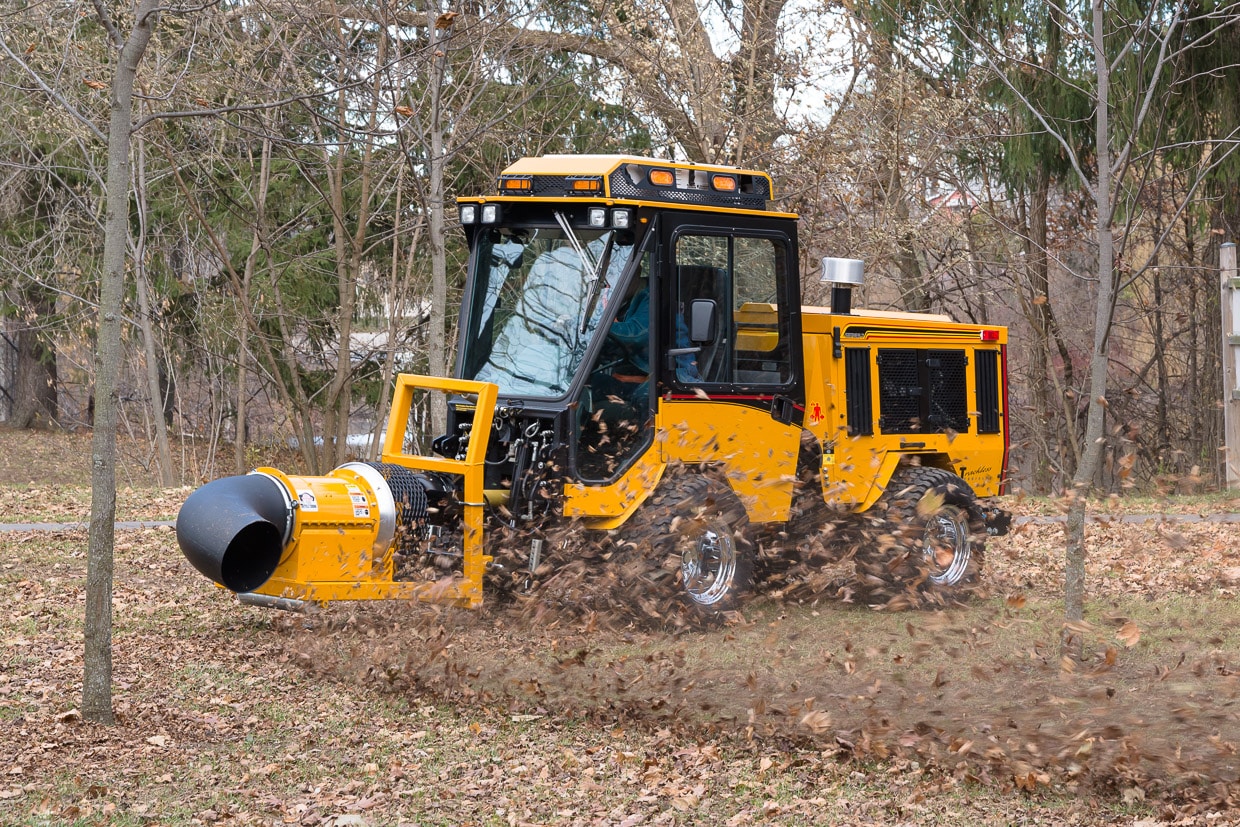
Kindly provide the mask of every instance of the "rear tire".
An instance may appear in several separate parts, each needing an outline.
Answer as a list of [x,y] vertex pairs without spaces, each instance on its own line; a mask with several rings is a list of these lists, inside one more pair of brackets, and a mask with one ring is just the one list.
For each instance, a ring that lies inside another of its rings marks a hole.
[[927,603],[950,603],[966,597],[977,588],[983,564],[986,533],[984,516],[969,485],[955,474],[937,467],[909,466],[896,470],[881,500],[865,516],[866,530],[855,555],[858,592],[870,603],[884,603],[893,608],[911,607]]

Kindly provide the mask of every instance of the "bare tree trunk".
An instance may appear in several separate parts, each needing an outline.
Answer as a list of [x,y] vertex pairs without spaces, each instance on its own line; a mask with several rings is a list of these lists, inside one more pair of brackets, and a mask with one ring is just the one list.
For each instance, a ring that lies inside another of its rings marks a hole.
[[176,483],[176,476],[172,461],[160,384],[158,364],[159,359],[149,297],[145,264],[146,212],[146,164],[144,140],[139,136],[136,143],[136,150],[138,165],[135,188],[139,226],[135,255],[135,271],[136,290],[139,303],[139,327],[142,332],[147,391],[150,400],[158,460],[160,485],[165,488],[172,488]]
[[[356,302],[356,289],[368,227],[376,129],[378,124],[378,107],[382,75],[376,72],[369,105],[368,122],[360,165],[360,188],[353,234],[346,232],[346,161],[352,154],[345,145],[335,147],[334,169],[330,177],[339,305],[337,327],[339,343],[335,369],[325,406],[325,455],[333,466],[342,462],[346,454],[352,404],[352,325]],[[348,48],[341,19],[337,18],[336,25],[341,56],[338,61],[337,134],[343,136],[351,131],[346,52]],[[387,36],[379,36],[376,63],[380,66],[386,64]]]
[[111,639],[114,526],[116,503],[115,473],[116,453],[117,394],[121,349],[121,327],[131,179],[132,100],[137,71],[158,21],[159,0],[139,0],[132,29],[123,41],[101,0],[96,0],[96,12],[119,52],[111,93],[106,182],[106,211],[95,366],[95,424],[92,442],[92,505],[88,542],[84,629],[85,640],[82,714],[86,720],[110,724],[113,719],[111,684],[112,674]]
[[[447,369],[446,358],[447,272],[444,239],[445,159],[442,117],[442,90],[446,57],[440,39],[441,32],[447,32],[432,24],[428,29],[429,50],[431,54],[430,83],[431,107],[430,117],[429,200],[428,238],[432,264],[431,329],[428,338],[428,370],[432,376],[445,376]],[[431,394],[431,419],[433,435],[443,434],[447,427],[446,399],[442,393]],[[427,0],[428,19],[434,19],[440,10],[435,0]]]
[[54,298],[38,287],[26,292],[26,299],[36,299],[16,335],[17,354],[13,392],[13,409],[7,426],[18,429],[53,426],[58,417],[56,351],[38,325],[40,320],[52,315],[55,310]]
[[1056,431],[1052,421],[1049,345],[1049,273],[1047,249],[1047,219],[1049,188],[1049,175],[1044,166],[1039,166],[1030,193],[1027,251],[1030,314],[1034,335],[1033,346],[1030,351],[1030,375],[1034,405],[1035,427],[1039,429],[1038,452],[1034,460],[1033,482],[1035,491],[1046,494],[1052,487],[1052,459],[1050,446],[1057,442]]
[[1087,498],[1100,469],[1103,453],[1109,347],[1114,296],[1114,257],[1112,215],[1112,179],[1109,110],[1110,103],[1108,58],[1104,50],[1104,0],[1093,0],[1093,47],[1097,77],[1097,94],[1095,116],[1096,165],[1097,177],[1094,189],[1096,208],[1096,239],[1098,247],[1097,279],[1093,349],[1090,360],[1088,412],[1081,460],[1073,477],[1074,496],[1068,513],[1064,596],[1065,618],[1069,621],[1078,621],[1084,618],[1085,548],[1084,525]]
[[[349,268],[348,234],[345,228],[345,164],[350,152],[342,145],[333,148],[324,143],[323,153],[329,169],[329,183],[332,213],[338,307],[336,329],[338,344],[336,364],[325,402],[324,443],[322,454],[326,459],[328,468],[340,463],[348,428],[348,389],[351,366],[351,329],[354,301],[354,283]],[[350,132],[347,116],[349,103],[346,91],[346,62],[342,55],[337,61],[337,135],[344,136]],[[339,40],[343,42],[342,22],[337,18],[336,23]]]
[[877,97],[887,103],[881,110],[881,140],[885,145],[877,165],[875,181],[885,217],[894,224],[894,259],[898,272],[897,279],[904,309],[910,312],[929,312],[932,302],[915,244],[916,240],[909,226],[911,195],[905,185],[901,167],[903,155],[900,111],[905,92],[889,45],[883,44],[875,49],[873,59],[878,69],[875,75]]
[[732,163],[738,166],[764,163],[783,127],[775,116],[777,76],[780,59],[778,53],[779,21],[787,0],[758,0],[742,4],[741,44],[732,66],[735,87],[739,99],[736,106],[738,116],[735,121],[737,131]]
[[[234,440],[234,469],[237,474],[245,473],[248,465],[246,453],[250,353],[248,329],[243,327],[239,332],[238,349],[238,369],[236,403],[236,432]],[[258,254],[261,250],[270,173],[271,139],[265,136],[261,150],[258,189],[255,206],[254,231],[241,279],[243,296],[249,294]]]
[[1164,462],[1172,446],[1171,441],[1168,400],[1169,392],[1169,376],[1165,344],[1164,299],[1160,269],[1157,265],[1158,259],[1156,255],[1152,269],[1153,311],[1154,354],[1156,371],[1156,383],[1158,394],[1155,411],[1155,459],[1160,463]]
[[376,425],[368,455],[371,460],[377,459],[380,454],[394,384],[395,356],[401,326],[409,294],[409,284],[414,258],[422,232],[422,225],[418,225],[413,232],[405,264],[404,279],[400,277],[400,255],[402,200],[405,165],[398,167],[393,228],[392,261],[390,271],[388,293],[390,302],[388,324],[388,338],[376,414]]

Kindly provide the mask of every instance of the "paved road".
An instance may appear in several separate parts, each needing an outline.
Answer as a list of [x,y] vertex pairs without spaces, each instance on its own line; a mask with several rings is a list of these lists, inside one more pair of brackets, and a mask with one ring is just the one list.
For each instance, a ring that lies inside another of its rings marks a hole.
[[[0,523],[0,532],[27,532],[31,531],[64,532],[85,531],[90,527],[88,522],[73,522],[71,523]],[[115,523],[115,530],[139,530],[152,527],[167,526],[171,527],[175,525],[175,521],[127,521]]]
[[[1209,514],[1128,514],[1122,515],[1090,514],[1089,521],[1099,523],[1141,524],[1150,522],[1195,524],[1210,523],[1218,524],[1240,523],[1240,511]],[[67,523],[0,523],[0,533],[41,531],[50,532],[62,532],[85,531],[89,524],[85,522]],[[1061,515],[1044,515],[1040,516],[1019,516],[1012,519],[1015,525],[1035,524],[1040,525],[1062,523],[1066,518]],[[162,526],[175,527],[175,521],[129,521],[115,523],[116,530],[138,530]]]

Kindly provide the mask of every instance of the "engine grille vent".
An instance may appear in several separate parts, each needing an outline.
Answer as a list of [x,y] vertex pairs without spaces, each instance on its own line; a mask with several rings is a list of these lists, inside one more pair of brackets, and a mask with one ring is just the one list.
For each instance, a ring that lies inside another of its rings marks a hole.
[[968,359],[964,351],[948,350],[882,349],[878,353],[880,412],[880,427],[884,433],[966,432],[970,425],[967,401],[966,370]]
[[999,401],[1000,389],[998,373],[998,351],[980,350],[975,353],[976,391],[979,417],[978,424],[978,433],[983,434],[1000,433],[1000,405]]
[[850,435],[873,435],[873,426],[870,349],[866,348],[846,348],[844,352],[845,357],[846,406],[848,430]]

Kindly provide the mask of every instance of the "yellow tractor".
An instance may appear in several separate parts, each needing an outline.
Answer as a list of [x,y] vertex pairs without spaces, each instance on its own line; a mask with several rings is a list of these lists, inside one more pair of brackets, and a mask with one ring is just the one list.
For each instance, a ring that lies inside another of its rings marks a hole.
[[[290,607],[309,601],[411,598],[477,607],[483,600],[485,575],[499,568],[498,537],[521,546],[519,577],[535,578],[566,563],[564,545],[549,542],[558,525],[583,529],[586,540],[617,542],[651,561],[644,574],[683,608],[711,618],[735,607],[755,574],[755,536],[772,528],[786,537],[781,554],[793,555],[832,509],[859,513],[884,529],[852,549],[862,591],[955,597],[977,584],[986,534],[1005,531],[1009,517],[986,499],[1002,493],[1008,453],[1005,327],[954,322],[946,316],[852,309],[851,289],[863,281],[862,263],[853,259],[824,258],[821,279],[832,287],[830,308],[801,306],[797,216],[772,209],[772,179],[761,171],[630,157],[586,155],[524,158],[499,174],[496,195],[458,199],[459,218],[470,248],[453,378],[400,375],[380,462],[350,462],[322,477],[291,476],[270,468],[209,483],[189,496],[176,521],[180,547],[200,572],[249,603]],[[449,426],[426,457],[408,453],[410,408],[423,392],[447,394]]]

